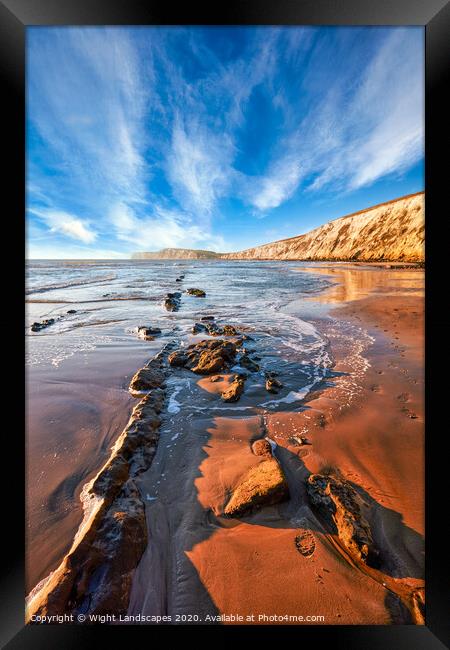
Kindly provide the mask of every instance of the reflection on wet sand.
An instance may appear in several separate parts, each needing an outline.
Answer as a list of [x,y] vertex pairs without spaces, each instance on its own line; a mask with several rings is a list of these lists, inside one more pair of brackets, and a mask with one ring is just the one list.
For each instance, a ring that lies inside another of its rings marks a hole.
[[348,302],[360,299],[374,293],[389,295],[403,294],[422,296],[424,291],[424,274],[422,269],[383,269],[370,265],[359,266],[347,264],[323,264],[319,266],[299,266],[298,270],[306,272],[328,276],[335,284],[319,294],[313,296],[311,300],[326,304]]

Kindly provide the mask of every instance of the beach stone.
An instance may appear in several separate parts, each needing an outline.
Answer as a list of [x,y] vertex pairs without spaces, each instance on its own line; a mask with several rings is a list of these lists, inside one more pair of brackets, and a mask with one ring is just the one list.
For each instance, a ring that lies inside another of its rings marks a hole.
[[264,439],[259,439],[254,441],[251,448],[253,453],[257,456],[264,456],[270,458],[272,457],[272,449],[270,444],[268,440]]
[[137,331],[138,337],[143,339],[146,340],[154,340],[155,336],[161,334],[161,329],[159,328],[155,328],[144,326],[138,326]]
[[236,487],[224,510],[224,514],[230,516],[239,516],[258,506],[262,506],[273,505],[289,498],[289,491],[286,479],[278,463],[273,457],[263,461],[249,470],[243,478],[242,482]]
[[193,334],[204,333],[205,333],[208,331],[206,326],[201,323],[195,323],[191,330]]
[[165,308],[169,311],[176,311],[179,309],[180,305],[181,293],[179,292],[175,292],[171,293],[167,293],[164,303]]
[[73,314],[78,312],[74,309],[71,309],[67,311],[67,314]]
[[215,320],[215,316],[211,315],[206,315],[208,316],[204,316],[199,320],[206,321],[211,321]]
[[279,389],[280,389],[284,386],[283,385],[279,380],[274,377],[269,377],[266,379],[265,386],[266,390],[271,393],[278,393]]
[[206,292],[203,290],[196,288],[188,288],[186,291],[187,294],[198,297],[204,297],[206,296]]
[[52,319],[46,319],[39,323],[40,322],[34,322],[31,326],[31,331],[36,332],[40,331],[51,325],[55,323],[55,319],[51,318]]
[[298,532],[295,538],[295,545],[298,551],[305,557],[309,557],[314,554],[315,548],[315,538],[311,531],[307,529],[303,529]]
[[244,390],[245,380],[242,376],[235,375],[233,382],[229,385],[227,389],[221,394],[223,401],[228,402],[234,402],[238,401],[240,397]]
[[310,474],[307,483],[307,492],[312,505],[316,507],[335,530],[343,544],[354,557],[365,563],[376,565],[378,557],[378,552],[374,545],[369,523],[365,517],[364,512],[367,506],[353,487],[344,480],[330,475]]

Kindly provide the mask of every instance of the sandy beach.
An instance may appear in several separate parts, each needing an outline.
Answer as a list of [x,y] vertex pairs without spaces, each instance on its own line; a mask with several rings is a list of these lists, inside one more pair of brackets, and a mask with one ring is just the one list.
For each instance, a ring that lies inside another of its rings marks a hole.
[[[141,478],[141,491],[148,495],[160,481],[159,498],[146,505],[149,544],[135,575],[129,611],[133,613],[197,614],[202,620],[208,615],[221,615],[233,622],[233,615],[256,616],[255,623],[283,622],[285,616],[323,616],[327,624],[383,624],[413,622],[411,594],[423,585],[424,486],[423,391],[423,272],[417,271],[324,266],[323,272],[336,274],[339,284],[317,298],[335,317],[363,325],[374,340],[367,356],[369,364],[349,402],[347,375],[309,397],[302,413],[286,411],[251,417],[216,417],[177,424],[183,432],[183,442],[166,451],[162,445],[151,469]],[[348,555],[336,535],[328,533],[307,502],[305,484],[310,473],[328,472],[344,478],[364,499],[373,536],[382,557],[377,570],[357,562]],[[251,442],[265,434],[277,442],[276,456],[288,477],[290,502],[263,508],[236,521],[223,517],[223,504],[247,471],[261,460],[251,452]],[[353,372],[345,363],[345,342],[337,341],[335,372]],[[204,378],[197,382],[199,391],[221,391],[223,387]],[[299,447],[291,438],[302,432],[310,444]],[[329,325],[324,316],[318,323],[325,331]],[[307,552],[298,552],[299,535]]]
[[[64,514],[56,508],[47,537],[36,512],[30,509],[30,524],[36,528],[29,564],[45,550],[47,564],[38,561],[39,574],[30,572],[30,588],[67,552],[82,515],[81,505],[70,507],[82,490],[96,504],[64,561],[35,594],[29,611],[65,611],[65,584],[80,583],[77,611],[119,610],[133,620],[148,622],[164,616],[172,623],[209,624],[378,624],[423,623],[424,576],[423,269],[383,268],[379,265],[299,263],[288,271],[308,286],[308,278],[327,281],[323,288],[289,301],[272,326],[267,308],[247,313],[246,324],[232,326],[219,340],[212,296],[208,304],[195,297],[183,307],[181,295],[173,294],[175,323],[183,323],[187,333],[181,343],[172,337],[161,356],[136,373],[127,392],[132,362],[141,352],[129,356],[126,377],[123,353],[110,358],[110,368],[94,391],[85,380],[82,393],[96,395],[89,409],[102,404],[99,434],[87,436],[75,459],[57,458],[70,473],[52,470],[52,483],[41,481],[47,492],[33,491],[33,503],[57,503],[62,487],[71,494]],[[106,568],[98,584],[75,576],[101,570],[103,553],[126,566],[126,582]],[[232,356],[219,370],[192,371],[184,368],[189,351],[210,364],[217,352]],[[71,385],[72,399],[66,406],[75,447],[83,422],[83,411],[74,416],[79,397]],[[284,352],[283,342],[301,313],[302,332]],[[121,529],[112,536],[101,522],[110,510]],[[110,459],[95,479],[95,474],[116,440]],[[87,605],[101,593],[110,604]],[[235,390],[241,380],[239,391],[229,402],[223,396]],[[146,421],[159,428],[148,438]],[[267,377],[281,388],[268,392]],[[116,463],[127,458],[126,475]],[[140,393],[148,381],[158,388]],[[183,312],[192,304],[196,310],[191,317]],[[305,376],[302,390],[297,387],[302,372]],[[46,444],[35,425],[36,439]],[[141,444],[133,432],[144,432]],[[47,395],[44,381],[39,400]],[[136,406],[124,430],[133,402]],[[71,375],[77,362],[70,360]],[[92,555],[93,544],[101,554]]]

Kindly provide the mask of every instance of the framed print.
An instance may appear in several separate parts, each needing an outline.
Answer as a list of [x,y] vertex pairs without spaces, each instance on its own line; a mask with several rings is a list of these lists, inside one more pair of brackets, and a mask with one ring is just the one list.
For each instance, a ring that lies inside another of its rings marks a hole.
[[[444,2],[340,3],[229,3],[213,12],[192,6],[181,11],[158,3],[31,3],[8,0],[2,6],[2,51],[6,93],[10,207],[4,216],[8,237],[14,224],[19,251],[5,267],[7,289],[25,272],[25,373],[14,380],[14,399],[24,397],[24,437],[10,436],[8,496],[26,523],[13,526],[4,512],[10,547],[3,588],[3,639],[7,648],[90,646],[111,634],[170,635],[187,629],[208,634],[287,634],[353,648],[404,647],[443,648],[448,641],[443,523],[445,465],[439,449],[445,428],[445,383],[435,379],[443,364],[448,319],[443,316],[445,241],[440,220],[446,165],[437,161],[447,143],[446,105],[441,96],[448,76],[448,6]],[[21,411],[6,403],[6,414]]]

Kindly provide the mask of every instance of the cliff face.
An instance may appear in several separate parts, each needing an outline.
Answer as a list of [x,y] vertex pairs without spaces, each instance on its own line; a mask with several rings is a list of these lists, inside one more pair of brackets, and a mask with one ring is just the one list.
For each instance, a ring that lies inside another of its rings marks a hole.
[[415,262],[424,261],[424,192],[403,197],[332,221],[303,235],[263,245],[236,253],[225,254],[220,257],[228,259],[330,260],[351,260],[372,261],[381,260]]
[[222,254],[203,250],[167,248],[160,251],[135,253],[132,259],[259,259],[300,260],[348,260],[371,261],[384,260],[389,261],[424,262],[424,193],[420,192],[369,208],[359,212],[336,219],[305,234],[252,248],[235,253]]
[[219,258],[221,255],[211,251],[190,249],[172,248],[166,248],[159,251],[153,252],[137,252],[132,255],[132,259],[212,259]]

